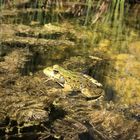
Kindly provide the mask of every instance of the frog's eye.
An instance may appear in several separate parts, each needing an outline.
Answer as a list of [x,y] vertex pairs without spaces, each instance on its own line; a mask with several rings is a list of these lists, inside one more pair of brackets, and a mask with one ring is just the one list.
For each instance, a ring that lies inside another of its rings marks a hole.
[[60,72],[57,70],[53,70],[54,74],[58,74]]

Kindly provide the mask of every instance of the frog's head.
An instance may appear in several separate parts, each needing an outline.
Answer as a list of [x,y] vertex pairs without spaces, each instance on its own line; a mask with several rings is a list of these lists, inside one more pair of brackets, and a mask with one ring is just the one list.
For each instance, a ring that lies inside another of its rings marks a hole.
[[59,83],[64,84],[65,83],[65,79],[63,75],[65,72],[65,71],[62,67],[58,65],[53,65],[55,66],[45,68],[43,71],[45,75],[49,77],[50,79],[54,79],[55,80]]
[[53,65],[55,66],[45,68],[43,71],[44,74],[49,77],[52,78],[56,77],[59,73],[59,66],[57,65]]
[[65,72],[65,71],[62,67],[58,65],[53,65],[55,66],[45,68],[43,71],[45,75],[49,77],[49,78],[60,79],[60,77],[62,77]]

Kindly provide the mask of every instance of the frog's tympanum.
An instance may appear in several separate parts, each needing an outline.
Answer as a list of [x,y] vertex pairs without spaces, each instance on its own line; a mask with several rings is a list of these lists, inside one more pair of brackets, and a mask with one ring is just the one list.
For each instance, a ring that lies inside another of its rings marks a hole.
[[102,85],[96,81],[96,80],[89,76],[81,73],[75,72],[73,72],[69,70],[67,70],[58,65],[53,65],[55,66],[45,68],[43,71],[45,75],[59,84],[67,91],[79,91],[87,98],[93,98],[97,99],[97,98],[102,96],[104,92],[103,93]]

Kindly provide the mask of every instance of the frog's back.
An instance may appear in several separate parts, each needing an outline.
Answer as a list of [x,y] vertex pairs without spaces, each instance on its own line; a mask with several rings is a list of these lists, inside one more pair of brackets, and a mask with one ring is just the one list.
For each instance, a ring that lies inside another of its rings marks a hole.
[[101,96],[101,95],[103,91],[101,87],[102,87],[102,85],[96,81],[96,80],[91,77],[87,75],[85,75],[81,73],[75,72],[71,72],[71,79],[70,77],[68,78],[69,77],[66,78],[68,83],[72,88],[74,90],[81,91],[86,97],[90,98],[94,97],[98,97]]
[[104,92],[102,88],[102,85],[96,81],[96,80],[91,77],[87,75],[81,75],[83,76],[79,79],[80,83],[79,86],[80,90],[86,97],[90,98],[95,97],[96,98],[102,96]]

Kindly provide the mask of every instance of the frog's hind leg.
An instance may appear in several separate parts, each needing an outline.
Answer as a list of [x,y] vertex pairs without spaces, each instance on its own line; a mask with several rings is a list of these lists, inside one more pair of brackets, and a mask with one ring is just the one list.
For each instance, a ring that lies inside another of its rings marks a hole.
[[91,91],[90,93],[88,89],[84,89],[82,90],[81,91],[81,92],[86,100],[89,101],[87,102],[93,105],[93,106],[103,108],[103,103],[102,105],[104,98],[104,96],[103,95],[99,95],[95,94],[95,96],[93,92],[91,95]]
[[91,93],[89,89],[85,89],[85,88],[81,90],[81,93],[86,97],[84,98],[89,98],[90,99],[91,98],[96,99],[100,96],[98,96],[94,93]]

